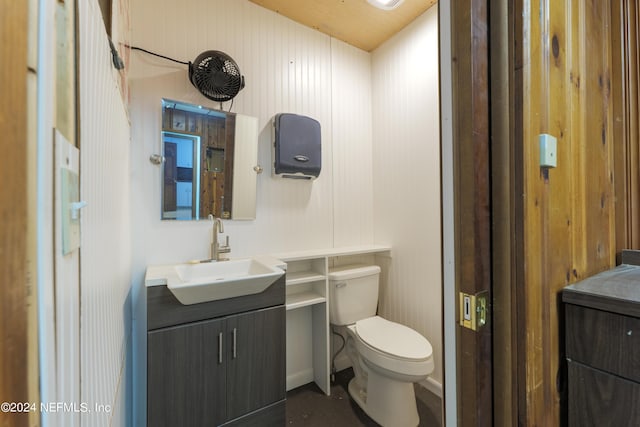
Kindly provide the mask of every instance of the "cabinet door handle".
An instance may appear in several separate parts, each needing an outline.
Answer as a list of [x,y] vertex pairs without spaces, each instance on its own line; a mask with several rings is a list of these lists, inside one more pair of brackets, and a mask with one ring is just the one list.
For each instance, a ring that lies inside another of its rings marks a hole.
[[223,360],[223,334],[221,331],[218,336],[218,364],[222,364]]
[[233,341],[232,356],[234,360],[237,356],[237,329],[235,328],[233,328]]

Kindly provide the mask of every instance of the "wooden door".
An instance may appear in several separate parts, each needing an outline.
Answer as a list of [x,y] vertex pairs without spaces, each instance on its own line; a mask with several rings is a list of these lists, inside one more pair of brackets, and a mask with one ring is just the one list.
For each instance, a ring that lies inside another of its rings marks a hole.
[[640,38],[640,8],[635,0],[611,1],[611,32],[612,50],[611,96],[613,100],[613,128],[615,188],[616,236],[616,251],[618,256],[623,249],[640,249]]
[[[489,123],[489,91],[488,8],[485,1],[461,2],[451,1],[452,88],[453,92],[452,103],[454,121],[453,132],[453,177],[455,244],[455,278],[457,295],[461,292],[470,295],[483,294],[491,301],[492,252],[491,237],[491,213]],[[456,336],[457,372],[457,419],[460,426],[491,426],[493,418],[492,391],[492,326],[490,322],[475,331],[457,324]]]
[[285,308],[282,306],[239,315],[227,318],[227,335],[231,344],[227,349],[227,416],[229,420],[236,418],[257,409],[284,399],[286,387],[285,381],[286,373],[285,361],[286,357],[285,337],[286,321]]
[[163,202],[163,206],[164,212],[171,212],[177,210],[177,144],[168,142],[164,142],[164,154],[165,158],[164,169],[164,179]]
[[147,426],[172,427],[176,426],[195,427],[221,425],[227,418],[225,411],[226,391],[226,365],[229,361],[225,359],[224,350],[227,343],[223,342],[224,318],[157,330],[148,333],[147,346]]

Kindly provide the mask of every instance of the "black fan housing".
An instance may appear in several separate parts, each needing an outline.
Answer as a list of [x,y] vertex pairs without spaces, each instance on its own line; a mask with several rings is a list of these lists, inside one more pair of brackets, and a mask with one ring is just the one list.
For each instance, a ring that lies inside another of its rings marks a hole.
[[189,62],[189,78],[193,85],[206,97],[214,101],[221,102],[229,101],[234,98],[245,85],[244,78],[241,74],[238,65],[230,56],[223,52],[211,50],[202,53],[195,59],[193,63]]

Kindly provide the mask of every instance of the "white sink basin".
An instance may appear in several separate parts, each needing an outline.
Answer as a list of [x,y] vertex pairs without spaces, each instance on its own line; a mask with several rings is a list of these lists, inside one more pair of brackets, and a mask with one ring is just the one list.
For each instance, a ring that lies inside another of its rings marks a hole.
[[183,305],[187,305],[259,293],[266,289],[285,273],[283,269],[261,262],[254,258],[191,264],[180,264],[173,267],[175,273],[167,279],[167,287]]

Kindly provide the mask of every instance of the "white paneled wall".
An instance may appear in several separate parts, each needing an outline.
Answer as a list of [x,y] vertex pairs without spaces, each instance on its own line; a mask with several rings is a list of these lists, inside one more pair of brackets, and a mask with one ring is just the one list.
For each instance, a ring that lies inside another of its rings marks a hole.
[[128,117],[118,88],[118,76],[112,65],[110,50],[99,7],[97,1],[79,1],[79,41],[80,45],[79,64],[80,88],[80,137],[81,199],[89,203],[81,212],[81,284],[80,323],[81,345],[81,401],[86,403],[91,411],[81,414],[81,424],[88,426],[129,426],[127,405],[131,401],[126,359],[131,347],[131,308],[129,295],[131,275],[130,211],[129,206],[130,133]]
[[333,172],[334,188],[333,205],[335,222],[333,232],[335,247],[354,245],[369,244],[373,243],[373,205],[372,136],[371,55],[336,39],[331,39],[332,109]]
[[[225,51],[237,61],[246,81],[246,87],[234,100],[233,111],[259,118],[259,160],[266,171],[258,177],[257,219],[249,222],[234,221],[224,224],[231,240],[232,256],[333,246],[333,215],[330,38],[244,0],[191,0],[188,7],[178,1],[136,1],[132,6],[133,44],[183,60],[193,60],[201,51],[213,49]],[[135,51],[132,55],[131,87],[133,190],[134,252],[138,278],[149,264],[183,261],[207,257],[209,224],[205,221],[198,223],[160,221],[161,168],[148,162],[149,155],[160,152],[161,97],[219,107],[201,95],[189,82],[186,69]],[[322,124],[323,166],[320,177],[315,182],[279,181],[271,177],[270,127],[273,116],[281,112],[304,114],[316,119]]]
[[431,379],[442,384],[441,259],[439,120],[438,87],[438,48],[437,7],[431,8],[372,54],[373,95],[373,138],[374,238],[376,243],[390,244],[393,249],[393,259],[388,285],[382,291],[381,311],[383,316],[410,326],[426,336],[434,348],[435,370]]

